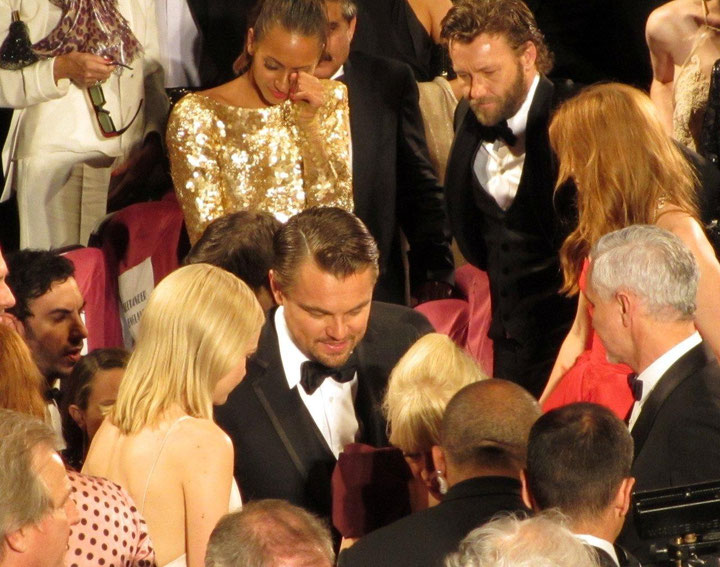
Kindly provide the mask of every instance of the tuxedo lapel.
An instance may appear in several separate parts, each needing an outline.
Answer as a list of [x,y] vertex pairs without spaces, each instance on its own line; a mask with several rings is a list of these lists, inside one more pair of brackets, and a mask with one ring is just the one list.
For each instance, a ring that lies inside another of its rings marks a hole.
[[334,456],[299,395],[297,388],[289,389],[285,375],[279,349],[273,309],[268,315],[268,323],[264,328],[259,343],[258,354],[262,352],[262,356],[256,356],[251,363],[257,366],[257,376],[252,383],[252,389],[281,441],[290,459],[303,477],[307,477],[310,468],[315,461],[330,459],[334,460]]
[[635,460],[640,454],[648,435],[663,404],[668,397],[683,381],[691,376],[694,372],[708,363],[708,356],[704,348],[704,343],[700,343],[681,357],[667,370],[646,400],[631,432],[634,442],[635,452]]

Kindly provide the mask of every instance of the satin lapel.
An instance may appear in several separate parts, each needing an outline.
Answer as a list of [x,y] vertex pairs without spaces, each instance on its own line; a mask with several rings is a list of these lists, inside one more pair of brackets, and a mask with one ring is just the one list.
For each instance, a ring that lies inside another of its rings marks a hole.
[[367,125],[369,121],[376,119],[372,114],[368,116],[368,106],[372,110],[372,103],[368,104],[367,98],[369,94],[365,92],[362,80],[349,58],[344,64],[342,81],[348,88],[348,103],[350,110],[350,128],[352,147],[353,196],[355,201],[354,212],[362,214],[366,211],[372,211],[377,208],[375,204],[366,201],[373,196],[371,191],[361,191],[357,189],[369,186],[370,182],[368,177],[373,169],[373,164],[367,162],[366,156],[372,156],[376,154],[369,145],[376,142],[371,136],[360,134],[368,130]]
[[700,343],[685,354],[670,367],[657,384],[645,402],[631,433],[634,441],[636,460],[640,453],[651,429],[664,402],[669,396],[682,382],[708,363],[708,356],[704,349],[704,343]]
[[473,162],[480,140],[478,124],[474,114],[469,108],[467,101],[462,99],[457,111],[463,115],[458,114],[459,122],[451,148],[446,172],[445,193],[450,220],[461,250],[469,262],[477,266],[484,265],[485,257],[481,227],[482,217],[478,212],[473,193]]
[[[373,385],[378,378],[377,374],[379,369],[368,356],[368,350],[362,342],[356,350],[358,361],[358,385],[355,403],[355,409],[360,428],[358,441],[378,447],[386,445],[386,433],[384,429],[384,421],[380,415],[380,401],[375,392]],[[374,331],[368,328],[368,334]],[[364,340],[368,340],[367,334]]]
[[268,314],[268,323],[263,330],[257,355],[253,362],[262,369],[252,383],[253,390],[295,466],[303,476],[307,476],[307,472],[314,462],[320,458],[335,458],[314,422],[296,388],[289,389],[282,365],[274,322],[275,309]]
[[538,225],[549,242],[554,243],[554,221],[555,213],[553,209],[554,169],[553,160],[548,137],[548,128],[553,96],[553,84],[546,77],[541,77],[528,113],[526,132],[526,157],[514,205],[522,206],[525,199],[530,201],[524,204],[533,211]]

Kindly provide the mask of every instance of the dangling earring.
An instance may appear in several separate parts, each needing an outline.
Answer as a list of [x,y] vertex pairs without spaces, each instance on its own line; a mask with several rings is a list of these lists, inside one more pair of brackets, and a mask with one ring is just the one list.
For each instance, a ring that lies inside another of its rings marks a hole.
[[447,480],[443,477],[444,473],[440,470],[436,470],[435,472],[438,488],[439,493],[443,495],[447,494],[448,490],[448,485]]

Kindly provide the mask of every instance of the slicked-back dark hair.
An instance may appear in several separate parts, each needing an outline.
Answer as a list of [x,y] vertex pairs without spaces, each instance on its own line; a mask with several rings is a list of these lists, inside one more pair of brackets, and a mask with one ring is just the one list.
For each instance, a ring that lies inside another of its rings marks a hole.
[[16,299],[15,306],[6,310],[20,320],[24,320],[32,314],[28,306],[30,301],[47,293],[55,282],[61,283],[74,276],[75,271],[74,266],[70,260],[52,251],[29,249],[25,249],[9,254],[6,259],[9,272],[6,281]]
[[535,45],[537,51],[536,66],[541,73],[546,74],[553,68],[553,58],[538,27],[534,16],[526,4],[521,0],[457,0],[441,22],[441,37],[448,42],[470,43],[481,34],[504,36],[513,49],[517,49],[529,41]]
[[595,517],[609,506],[624,478],[629,477],[633,456],[633,440],[625,424],[607,408],[596,404],[583,402],[568,405],[551,411],[543,415],[531,429],[528,446],[527,473],[528,488],[540,509],[556,508],[574,520]]
[[274,236],[283,224],[268,212],[239,211],[219,218],[210,223],[199,240],[194,245],[185,259],[185,264],[207,263],[221,268],[233,274],[245,282],[255,291],[262,287],[269,289],[268,272],[272,265]]
[[311,259],[323,270],[338,278],[343,278],[370,268],[377,274],[379,253],[376,242],[362,221],[351,213],[336,207],[315,207],[306,210],[292,217],[275,235],[273,270],[278,285],[285,291],[291,289],[295,281],[299,267],[307,259]]

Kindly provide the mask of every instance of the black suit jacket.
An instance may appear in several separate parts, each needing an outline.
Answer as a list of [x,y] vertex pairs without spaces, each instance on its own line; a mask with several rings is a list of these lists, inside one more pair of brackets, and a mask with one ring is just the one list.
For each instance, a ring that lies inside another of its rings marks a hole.
[[[619,545],[615,544],[614,547],[619,563],[619,567],[640,567],[640,564],[638,560]],[[618,567],[618,563],[602,548],[594,546],[591,546],[596,553],[601,567]]]
[[[635,443],[635,457],[631,473],[636,479],[636,491],[682,486],[698,482],[720,479],[720,367],[703,342],[677,360],[661,378],[646,401],[631,432]],[[628,519],[619,541],[644,564],[651,560],[648,541],[640,541],[632,517]]]
[[[235,451],[235,475],[245,499],[280,498],[310,509],[323,516],[329,516],[331,508],[330,479],[336,460],[306,408],[296,388],[289,390],[282,365],[274,321],[274,311],[271,311],[261,333],[256,354],[249,360],[246,378],[230,395],[225,405],[216,408],[216,420],[232,439]],[[358,360],[358,385],[355,408],[361,430],[361,441],[379,447],[387,444],[385,421],[380,410],[380,404],[390,371],[397,361],[418,338],[433,330],[425,317],[409,308],[373,302],[366,335],[355,350]]]
[[367,535],[350,548],[340,554],[338,566],[343,567],[403,567],[441,567],[447,554],[456,551],[461,540],[473,529],[485,523],[498,512],[526,510],[521,497],[521,484],[515,479],[504,477],[477,477],[459,483],[451,488],[441,503],[434,507],[415,513]]
[[430,163],[419,104],[419,94],[412,72],[408,66],[397,61],[353,52],[344,65],[344,81],[348,89],[353,161],[353,189],[356,215],[363,220],[379,245],[381,274],[376,288],[375,299],[404,304],[405,280],[400,243],[400,228],[406,234],[410,247],[409,258],[411,287],[428,280],[452,282],[453,262],[442,191]]
[[[472,264],[489,273],[493,315],[489,335],[494,339],[512,338],[524,347],[539,345],[530,349],[552,362],[574,316],[575,302],[557,293],[562,284],[558,254],[559,248],[575,222],[574,191],[570,185],[553,195],[558,167],[549,145],[548,126],[552,111],[558,102],[571,94],[575,88],[571,83],[554,84],[541,76],[528,113],[526,132],[526,155],[520,182],[513,204],[504,212],[478,183],[473,172],[473,164],[477,150],[482,141],[479,124],[467,101],[463,99],[456,112],[456,132],[448,163],[445,184],[446,199],[452,232],[464,257]],[[497,224],[502,224],[504,233],[495,232]]]

